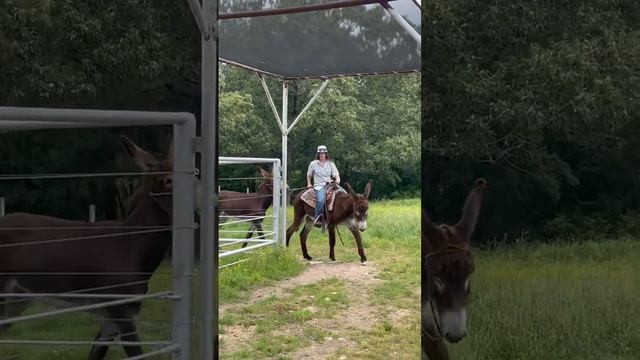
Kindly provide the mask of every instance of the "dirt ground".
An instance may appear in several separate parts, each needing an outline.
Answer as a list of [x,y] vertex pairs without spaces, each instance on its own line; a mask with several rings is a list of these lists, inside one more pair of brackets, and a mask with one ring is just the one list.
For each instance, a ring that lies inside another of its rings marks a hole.
[[[306,269],[299,275],[282,281],[273,286],[266,287],[255,290],[246,299],[250,300],[239,303],[232,303],[221,306],[219,311],[221,318],[228,310],[239,309],[270,296],[283,296],[296,287],[313,284],[326,279],[337,278],[343,282],[346,294],[352,302],[348,310],[339,312],[333,319],[313,319],[305,323],[305,327],[310,327],[325,331],[331,335],[319,341],[313,341],[310,346],[298,349],[293,353],[286,354],[293,359],[325,359],[335,353],[337,349],[348,349],[355,345],[355,341],[348,335],[354,331],[371,329],[375,324],[385,320],[400,324],[406,317],[412,315],[406,310],[397,309],[391,313],[372,304],[370,300],[370,294],[372,290],[381,280],[377,278],[378,270],[375,263],[367,263],[366,267],[359,263],[349,262],[323,262],[314,261],[307,263]],[[222,341],[222,345],[220,350],[222,354],[229,354],[239,350],[244,345],[250,342],[255,333],[255,326],[249,327],[232,325],[224,327],[224,333],[220,335]],[[298,324],[292,324],[279,328],[271,334],[275,335],[289,335],[300,336],[304,329]],[[315,309],[310,306],[307,310],[313,313]],[[347,359],[343,356],[337,359]]]

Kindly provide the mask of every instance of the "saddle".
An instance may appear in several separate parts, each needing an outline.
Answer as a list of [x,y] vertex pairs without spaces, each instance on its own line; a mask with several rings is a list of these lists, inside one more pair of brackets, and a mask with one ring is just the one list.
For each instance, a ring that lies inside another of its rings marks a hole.
[[[314,189],[310,188],[303,192],[300,199],[313,208],[315,208],[316,202],[316,198]],[[326,202],[326,210],[329,212],[333,211],[333,208],[335,199],[335,195],[336,191],[345,191],[341,188],[335,189],[331,188],[327,190],[325,204]]]

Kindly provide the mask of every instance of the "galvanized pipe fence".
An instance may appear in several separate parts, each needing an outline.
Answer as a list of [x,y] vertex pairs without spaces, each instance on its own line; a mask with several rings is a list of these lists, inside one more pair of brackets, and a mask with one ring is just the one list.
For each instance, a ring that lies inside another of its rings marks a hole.
[[[219,258],[222,258],[245,253],[249,253],[259,248],[265,247],[270,245],[275,247],[279,244],[283,245],[283,232],[281,228],[280,219],[282,215],[281,190],[283,187],[281,160],[276,158],[230,157],[219,157],[219,164],[222,166],[229,166],[241,164],[247,165],[270,164],[272,171],[273,191],[271,195],[261,195],[249,193],[244,199],[260,198],[266,196],[272,196],[271,214],[257,214],[248,213],[244,215],[219,215]],[[252,222],[258,221],[262,222],[267,219],[272,220],[272,225],[269,231],[263,228],[263,232],[259,234],[254,230],[252,236],[248,238],[231,236],[239,234],[241,235],[246,234]],[[231,225],[247,224],[249,226],[241,230],[234,230],[228,229]],[[253,179],[261,179],[259,178],[224,178],[219,181],[229,181]],[[239,248],[229,249],[237,245],[246,243],[250,244],[243,248]],[[220,266],[225,267],[245,261],[247,259]],[[225,200],[218,200],[221,202]]]
[[[172,359],[191,360],[196,352],[193,331],[197,327],[200,332],[213,333],[213,321],[197,323],[193,306],[194,286],[194,231],[197,227],[194,222],[196,175],[195,161],[196,151],[195,117],[191,114],[183,113],[61,109],[60,109],[0,107],[0,131],[15,131],[57,129],[165,125],[173,125],[173,164],[172,179],[173,193],[181,196],[173,196],[173,224],[168,227],[150,227],[146,229],[132,229],[126,233],[131,235],[170,230],[172,234],[171,290],[134,295],[117,293],[117,287],[131,285],[131,283],[114,284],[112,293],[91,294],[95,289],[86,289],[71,293],[53,294],[27,294],[23,292],[4,292],[0,296],[4,302],[26,301],[41,298],[82,298],[90,303],[21,316],[0,318],[0,326],[76,312],[94,310],[107,307],[153,299],[158,299],[171,302],[171,334],[169,339],[157,341],[123,342],[108,342],[109,345],[124,344],[128,345],[155,346],[153,350],[135,358],[140,359],[162,354],[172,354]],[[0,339],[0,345],[29,346],[37,345],[80,346],[105,345],[103,341],[58,341],[34,339]],[[207,271],[206,267],[198,272],[200,284],[211,284],[201,288],[201,313],[214,311],[210,307],[214,304],[213,291],[207,291],[213,287],[215,270]],[[201,236],[201,249],[211,248],[214,238]],[[89,237],[52,239],[45,242],[80,241]],[[204,356],[211,344],[200,343],[200,354]],[[0,216],[5,213],[5,199],[0,197]],[[60,174],[54,174],[49,177],[45,174],[39,174],[39,179],[60,178]],[[72,174],[76,177],[95,177],[95,174]],[[33,276],[55,276],[59,274],[44,272]],[[15,175],[0,177],[0,180],[15,180]],[[214,257],[213,253],[202,254],[203,259]],[[213,226],[213,222],[204,221],[202,227]],[[1,274],[6,280],[12,274]],[[95,214],[88,220],[95,221]],[[54,229],[41,229],[46,232]],[[114,177],[119,174],[107,174]],[[39,246],[34,243],[27,246]],[[91,213],[96,211],[92,206]]]

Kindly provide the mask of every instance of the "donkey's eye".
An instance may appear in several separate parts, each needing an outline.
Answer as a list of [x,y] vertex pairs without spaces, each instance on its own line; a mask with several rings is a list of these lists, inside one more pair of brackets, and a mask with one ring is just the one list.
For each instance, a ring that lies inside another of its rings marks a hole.
[[164,178],[162,181],[162,185],[166,186],[167,187],[173,186],[172,185],[172,178],[168,177],[169,178]]

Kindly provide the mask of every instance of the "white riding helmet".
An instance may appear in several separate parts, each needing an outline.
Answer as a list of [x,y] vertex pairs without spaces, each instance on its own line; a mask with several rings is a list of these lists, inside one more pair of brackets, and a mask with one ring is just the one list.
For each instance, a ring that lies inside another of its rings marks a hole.
[[327,148],[325,145],[321,145],[317,147],[317,153],[328,153]]

